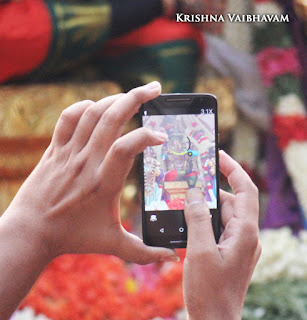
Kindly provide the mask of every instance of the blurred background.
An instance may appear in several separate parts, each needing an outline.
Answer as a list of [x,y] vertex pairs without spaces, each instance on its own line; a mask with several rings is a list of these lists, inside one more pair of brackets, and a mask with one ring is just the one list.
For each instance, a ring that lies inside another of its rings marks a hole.
[[[220,146],[240,163],[260,189],[260,224],[263,253],[253,276],[243,312],[243,319],[307,319],[307,235],[306,230],[307,204],[307,3],[303,0],[266,1],[230,0],[177,1],[178,8],[188,14],[198,13],[209,14],[221,22],[188,23],[176,22],[175,15],[163,0],[65,1],[30,0],[0,1],[0,215],[4,212],[23,182],[36,165],[50,141],[55,124],[63,109],[77,101],[86,99],[97,100],[154,80],[160,81],[164,93],[181,92],[208,92],[217,96],[219,116]],[[18,320],[49,320],[185,319],[181,282],[183,260],[185,252],[180,250],[181,262],[137,266],[109,256],[97,255],[66,255],[58,258],[50,264],[11,319]],[[141,235],[141,211],[138,167],[134,166],[123,190],[121,212],[124,228]],[[247,14],[258,15],[255,22],[229,22],[228,13],[242,17]],[[137,128],[137,119],[131,119],[124,132]],[[222,177],[221,186],[227,190],[227,184]],[[262,17],[275,17],[274,22]]]

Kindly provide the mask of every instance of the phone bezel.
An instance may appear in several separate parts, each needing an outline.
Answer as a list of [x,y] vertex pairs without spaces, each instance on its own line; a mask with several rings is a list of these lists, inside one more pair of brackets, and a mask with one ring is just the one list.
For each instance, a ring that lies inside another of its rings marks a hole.
[[[193,114],[197,114],[197,110],[202,107],[202,109],[211,108],[214,110],[215,118],[215,137],[216,145],[215,149],[216,163],[217,203],[217,209],[210,209],[212,216],[212,222],[215,239],[218,244],[221,232],[220,196],[219,193],[219,184],[220,176],[219,172],[218,135],[218,124],[217,101],[215,95],[204,93],[193,93],[191,94],[162,94],[158,97],[142,105],[139,114],[139,120],[140,126],[143,126],[142,117],[144,115],[144,111],[150,111],[150,115],[162,115]],[[185,231],[182,235],[180,241],[172,240],[171,236],[160,237],[158,233],[156,236],[150,235],[146,229],[146,216],[149,212],[145,211],[144,186],[144,158],[142,153],[140,158],[141,164],[141,172],[140,176],[141,180],[142,198],[142,226],[143,240],[146,245],[173,248],[185,248],[187,244],[187,227]],[[156,211],[159,213],[167,213],[171,215],[174,211],[176,213],[180,212],[184,220],[184,215],[183,210],[169,210],[167,211]],[[163,112],[160,110],[163,106]]]

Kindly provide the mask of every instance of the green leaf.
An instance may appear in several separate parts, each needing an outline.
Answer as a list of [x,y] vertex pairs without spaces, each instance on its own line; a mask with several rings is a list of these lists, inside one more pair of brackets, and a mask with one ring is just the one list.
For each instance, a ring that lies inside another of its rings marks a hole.
[[242,320],[254,320],[258,319],[269,320],[307,320],[307,280],[291,280],[281,279],[277,281],[260,284],[252,284],[249,288],[245,303]]

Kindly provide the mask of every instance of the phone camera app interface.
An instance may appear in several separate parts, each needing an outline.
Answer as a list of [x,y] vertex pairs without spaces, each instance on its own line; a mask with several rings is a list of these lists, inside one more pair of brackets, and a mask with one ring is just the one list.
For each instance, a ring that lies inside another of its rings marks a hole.
[[144,153],[144,187],[145,211],[184,210],[185,193],[191,188],[199,188],[203,193],[210,209],[217,209],[216,168],[215,141],[215,114],[185,114],[183,115],[147,115],[143,116],[143,126],[156,131],[160,131],[168,134],[168,139],[164,144],[159,146],[147,147]]

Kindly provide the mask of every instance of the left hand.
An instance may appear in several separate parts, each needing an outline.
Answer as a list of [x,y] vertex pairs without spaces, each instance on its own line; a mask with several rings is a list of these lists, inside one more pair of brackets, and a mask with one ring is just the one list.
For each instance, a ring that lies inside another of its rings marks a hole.
[[154,82],[145,86],[134,89],[126,94],[121,94],[105,98],[95,103],[91,101],[84,101],[76,103],[64,110],[57,123],[51,143],[37,166],[23,185],[3,217],[3,222],[8,221],[19,227],[18,231],[19,235],[23,235],[26,241],[37,237],[48,253],[50,260],[58,255],[66,253],[98,253],[111,254],[130,261],[143,264],[156,261],[177,260],[175,252],[169,249],[148,247],[137,237],[124,230],[121,224],[119,215],[120,197],[121,192],[136,155],[144,150],[148,146],[159,145],[167,139],[163,134],[157,133],[144,128],[137,129],[121,137],[124,125],[136,113],[142,104],[158,96],[161,91],[160,83]]

